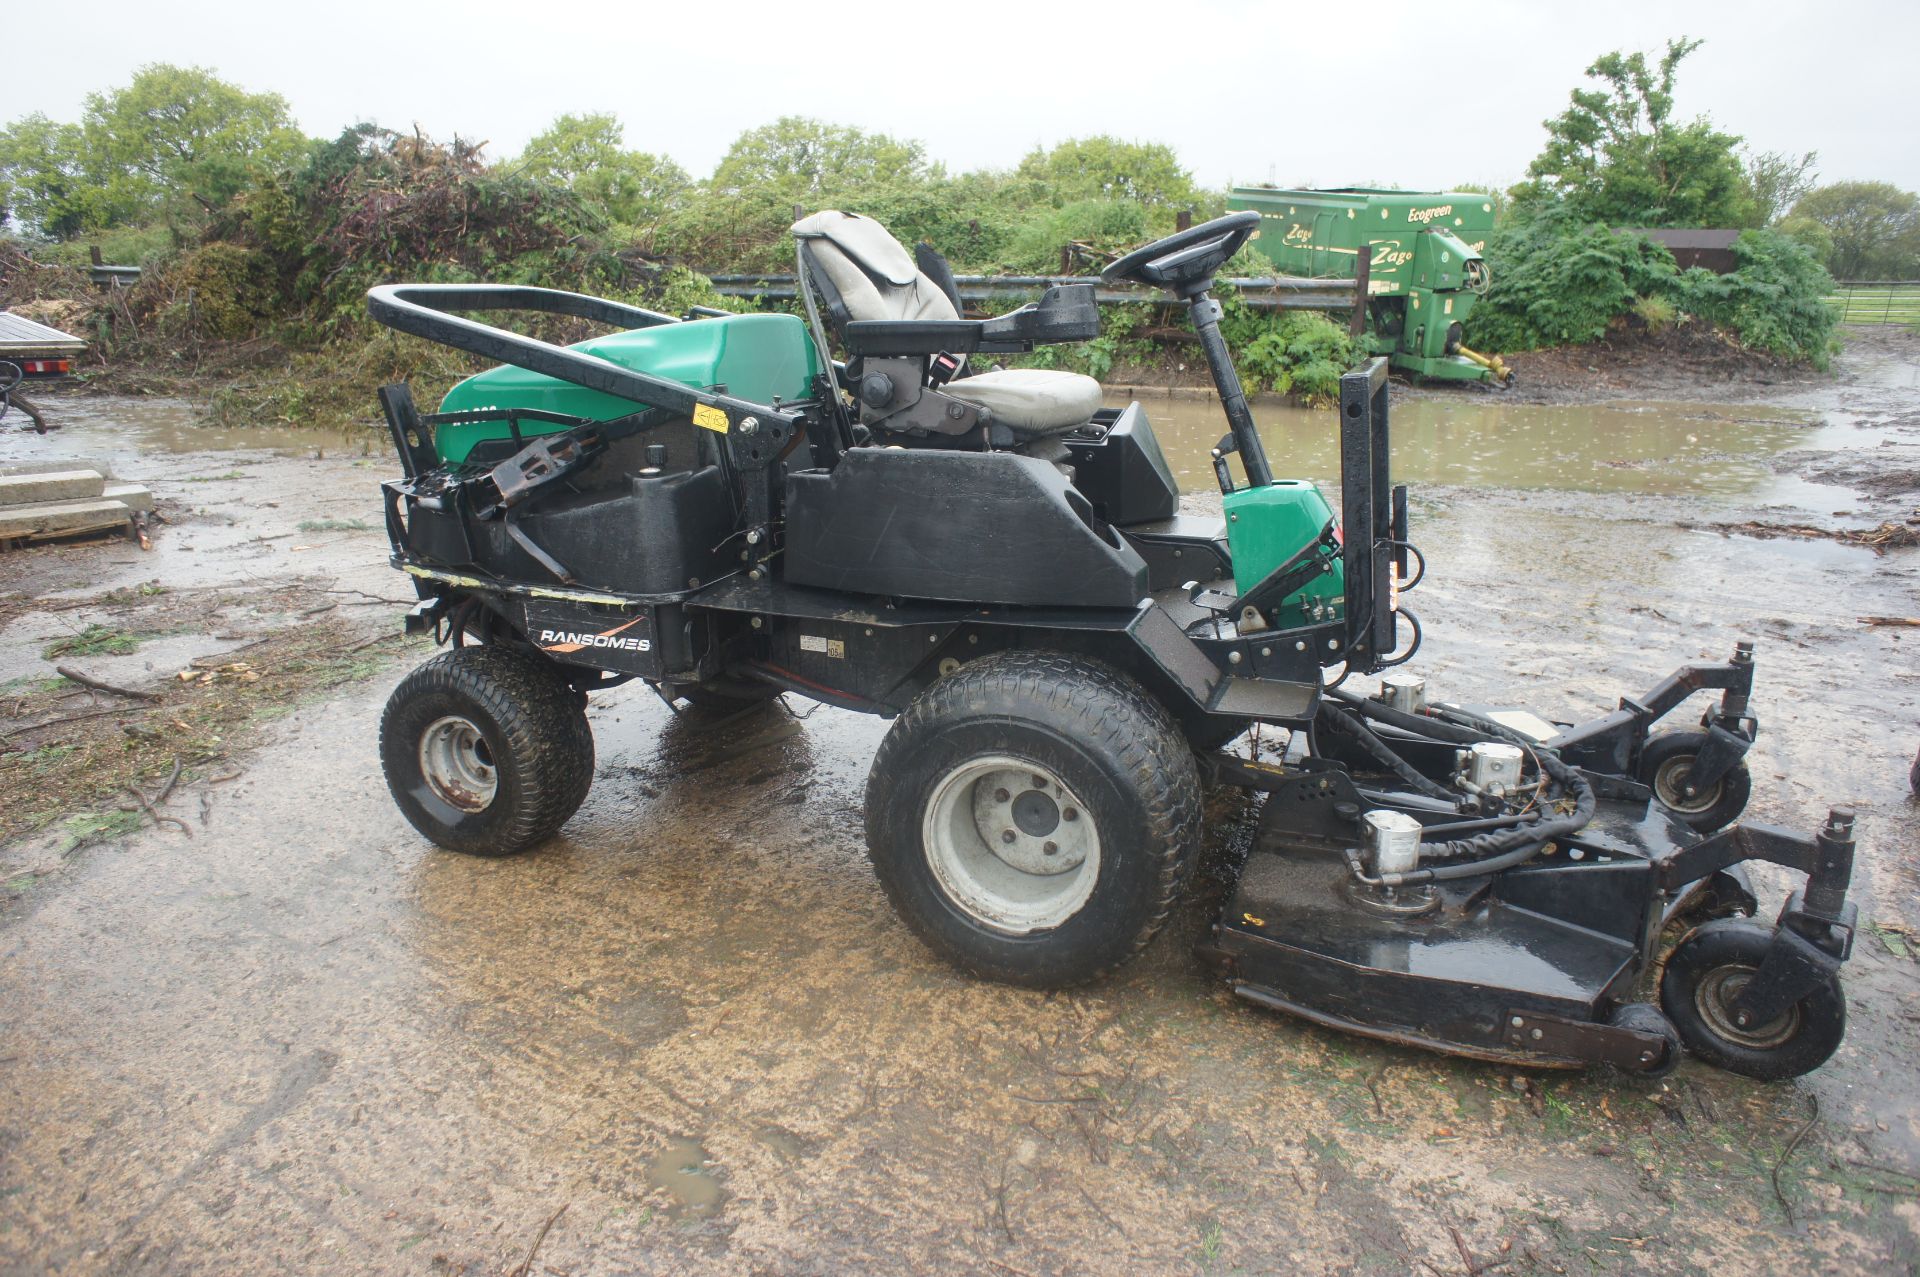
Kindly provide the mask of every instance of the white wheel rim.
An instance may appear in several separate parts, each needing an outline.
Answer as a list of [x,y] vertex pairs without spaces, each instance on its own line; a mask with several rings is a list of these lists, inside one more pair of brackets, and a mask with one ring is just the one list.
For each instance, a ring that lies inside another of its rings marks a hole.
[[923,814],[922,843],[936,881],[950,902],[975,922],[999,932],[1022,935],[1056,928],[1072,918],[1089,900],[1102,867],[1100,837],[1089,809],[1048,769],[1007,755],[973,758],[950,771],[936,786]]
[[479,812],[491,805],[497,792],[498,778],[491,752],[480,729],[465,716],[449,715],[436,720],[422,734],[419,750],[420,770],[429,787],[440,800],[461,811]]

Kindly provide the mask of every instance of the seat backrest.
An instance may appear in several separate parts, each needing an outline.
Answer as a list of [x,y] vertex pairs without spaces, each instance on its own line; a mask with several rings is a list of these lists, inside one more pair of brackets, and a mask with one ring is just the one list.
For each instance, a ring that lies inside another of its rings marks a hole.
[[863,215],[824,209],[794,224],[791,230],[809,261],[809,269],[837,328],[849,321],[900,320],[953,320],[961,318],[940,283],[918,268],[913,257],[880,223]]

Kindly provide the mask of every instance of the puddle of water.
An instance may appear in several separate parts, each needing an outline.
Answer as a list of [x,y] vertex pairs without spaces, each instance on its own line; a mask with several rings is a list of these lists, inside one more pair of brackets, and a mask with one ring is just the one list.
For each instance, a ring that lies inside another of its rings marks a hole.
[[[1580,406],[1512,403],[1490,398],[1461,402],[1425,398],[1394,403],[1391,417],[1396,481],[1481,487],[1609,493],[1757,495],[1775,499],[1801,495],[1802,482],[1776,475],[1766,459],[1808,443],[1808,427],[1819,420],[1808,413],[1753,406],[1727,407],[1624,402]],[[1332,480],[1339,471],[1337,416],[1332,408],[1309,410],[1263,401],[1254,412],[1276,474]],[[1207,452],[1227,430],[1223,414],[1213,400],[1146,399],[1146,409],[1183,489],[1197,492],[1214,486]]]
[[382,432],[372,428],[326,429],[279,424],[231,428],[207,425],[203,408],[187,401],[152,398],[58,396],[43,403],[48,419],[60,428],[47,436],[23,435],[14,437],[31,445],[20,450],[38,457],[82,454],[111,460],[155,455],[253,450],[342,453],[379,455],[386,442]]
[[647,1163],[646,1177],[650,1186],[664,1190],[675,1202],[667,1210],[668,1217],[711,1218],[719,1214],[726,1198],[724,1190],[706,1171],[706,1156],[701,1143],[691,1139],[674,1139]]

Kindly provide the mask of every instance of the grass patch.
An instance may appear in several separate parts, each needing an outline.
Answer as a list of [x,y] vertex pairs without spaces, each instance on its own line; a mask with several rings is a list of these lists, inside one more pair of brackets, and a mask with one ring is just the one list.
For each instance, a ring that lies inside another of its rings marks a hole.
[[188,483],[203,483],[221,481],[238,480],[244,477],[239,470],[231,470],[221,474],[191,476],[182,481]]
[[314,520],[303,520],[297,525],[300,532],[340,532],[369,530],[370,525],[361,519],[344,520],[329,518]]
[[145,819],[143,812],[100,811],[86,811],[75,813],[61,822],[60,830],[62,837],[60,852],[64,855],[85,846],[125,836],[139,829]]
[[69,656],[86,656],[129,653],[137,648],[142,640],[141,636],[117,630],[111,627],[98,624],[90,624],[80,633],[57,641],[43,649],[42,657],[50,661]]
[[61,691],[70,687],[68,680],[60,676],[47,677],[35,676],[23,676],[0,685],[0,698],[9,697],[17,697]]
[[[153,793],[179,759],[183,786],[230,768],[225,760],[273,721],[341,686],[365,679],[402,655],[418,655],[422,640],[366,643],[365,630],[335,621],[282,630],[247,656],[261,677],[253,682],[221,680],[206,684],[166,684],[158,701],[116,707],[115,713],[15,733],[18,748],[0,754],[0,842],[51,830],[62,852],[118,837],[142,826],[144,813],[118,811],[128,785]],[[22,722],[53,712],[55,691],[19,697]],[[294,598],[292,589],[272,599]]]

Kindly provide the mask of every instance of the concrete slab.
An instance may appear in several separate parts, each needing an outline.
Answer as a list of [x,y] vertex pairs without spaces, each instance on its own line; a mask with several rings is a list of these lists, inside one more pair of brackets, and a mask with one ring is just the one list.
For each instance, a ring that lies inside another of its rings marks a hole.
[[105,481],[104,474],[88,469],[63,469],[32,474],[0,475],[0,509],[30,503],[77,501],[101,497]]
[[98,498],[90,500],[63,502],[42,502],[0,509],[0,539],[36,539],[69,535],[121,526],[126,523],[133,510],[124,500]]
[[42,474],[61,471],[92,470],[109,479],[114,478],[111,466],[106,461],[90,457],[63,457],[45,460],[17,461],[0,467],[0,477]]

